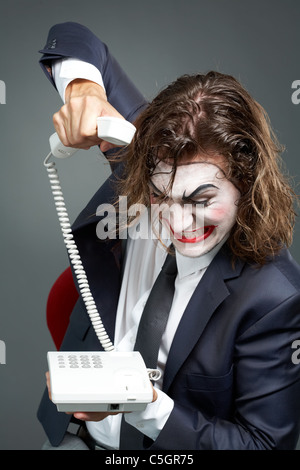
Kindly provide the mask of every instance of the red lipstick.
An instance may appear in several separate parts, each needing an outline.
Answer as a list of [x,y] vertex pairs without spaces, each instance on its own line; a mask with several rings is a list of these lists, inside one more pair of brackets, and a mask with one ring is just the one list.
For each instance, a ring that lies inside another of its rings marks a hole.
[[[217,226],[211,225],[203,227],[203,234],[193,238],[188,238],[183,235],[180,237],[177,236],[171,226],[170,228],[172,232],[172,233],[179,242],[186,243],[198,243],[205,240],[206,239],[211,235],[216,227]],[[197,230],[193,230],[192,232],[196,232],[200,230],[198,228]]]

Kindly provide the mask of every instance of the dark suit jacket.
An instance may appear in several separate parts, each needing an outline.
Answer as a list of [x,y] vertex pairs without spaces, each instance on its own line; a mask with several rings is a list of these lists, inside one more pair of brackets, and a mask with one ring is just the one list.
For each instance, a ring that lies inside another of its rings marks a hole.
[[[184,313],[175,335],[165,368],[163,390],[174,400],[175,406],[166,424],[155,442],[145,440],[146,449],[207,449],[293,449],[297,442],[300,423],[300,366],[292,361],[292,343],[300,337],[300,268],[285,249],[273,260],[259,269],[240,260],[233,266],[230,252],[226,244],[212,262],[195,291]],[[113,174],[79,216],[73,227],[75,237],[90,283],[91,288],[108,334],[113,342],[116,311],[121,280],[122,252],[119,240],[101,241],[96,237],[96,225],[100,219],[92,216],[100,204],[112,200],[114,193]],[[74,56],[96,65],[103,74],[108,93],[108,99],[126,118],[133,119],[146,103],[111,56],[106,46],[87,29],[74,23],[65,23],[51,28],[42,60],[43,66],[56,57]],[[101,349],[81,300],[79,300],[72,314],[69,327],[62,346],[62,350],[96,350]],[[57,446],[64,436],[70,417],[56,411],[46,392],[37,414],[52,444]],[[126,88],[132,98],[124,97],[122,93]]]

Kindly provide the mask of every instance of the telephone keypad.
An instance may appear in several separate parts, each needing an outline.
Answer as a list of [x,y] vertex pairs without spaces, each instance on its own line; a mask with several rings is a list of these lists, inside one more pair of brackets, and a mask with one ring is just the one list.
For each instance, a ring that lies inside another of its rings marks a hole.
[[71,369],[80,368],[86,369],[93,368],[102,368],[103,366],[102,360],[100,356],[96,354],[91,355],[87,354],[82,354],[78,355],[74,354],[70,354],[66,357],[63,355],[58,355],[57,358],[59,368],[73,368]]

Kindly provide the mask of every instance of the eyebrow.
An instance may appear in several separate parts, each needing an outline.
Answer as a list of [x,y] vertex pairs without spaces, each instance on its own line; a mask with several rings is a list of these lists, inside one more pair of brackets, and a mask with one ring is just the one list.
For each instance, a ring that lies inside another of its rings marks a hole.
[[[190,195],[185,195],[186,191],[184,191],[182,199],[185,200],[191,199],[193,197],[197,194],[207,189],[212,188],[219,189],[218,187],[210,183],[206,183],[208,184],[202,184],[195,189]],[[152,187],[157,193],[161,195],[163,194],[154,184],[150,179],[150,182],[149,182]]]
[[200,192],[201,192],[207,189],[211,188],[220,189],[216,186],[208,183],[209,184],[203,184],[196,188],[191,194],[187,196],[185,193],[187,191],[184,191],[183,198],[182,198],[183,200],[190,199]]

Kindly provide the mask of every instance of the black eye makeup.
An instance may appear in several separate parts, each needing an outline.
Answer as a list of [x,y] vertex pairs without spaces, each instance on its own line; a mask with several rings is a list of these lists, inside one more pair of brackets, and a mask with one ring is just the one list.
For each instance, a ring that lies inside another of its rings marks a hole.
[[200,196],[200,193],[202,193],[212,188],[215,189],[219,190],[220,189],[216,186],[210,183],[206,184],[203,184],[196,188],[190,195],[186,195],[186,191],[184,191],[182,199],[184,200],[188,199],[189,200],[194,200],[195,196]]
[[210,199],[212,198],[208,198],[204,200],[203,199],[199,200],[190,200],[188,201],[189,203],[205,207],[208,207],[210,204]]
[[190,195],[186,195],[186,191],[184,191],[183,197],[182,199],[185,204],[186,202],[198,205],[205,207],[209,206],[212,199],[216,194],[216,189],[218,192],[219,188],[218,187],[212,184],[203,184],[196,188]]
[[167,200],[168,198],[168,196],[160,191],[152,182],[152,181],[149,182],[150,192],[150,196],[155,199],[157,199],[157,201],[161,203],[162,202]]
[[167,201],[169,197],[162,193],[157,193],[153,191],[150,192],[150,197],[154,200],[155,200],[160,204]]
[[[184,192],[181,199],[183,204],[189,203],[190,204],[202,205],[203,207],[207,207],[210,203],[211,199],[216,195],[216,191],[220,189],[212,183],[205,183],[207,184],[202,184],[196,188],[193,192],[188,195],[186,193],[186,189]],[[153,183],[151,180],[150,183],[151,197],[161,202],[168,200],[170,198],[166,194],[162,193]]]

